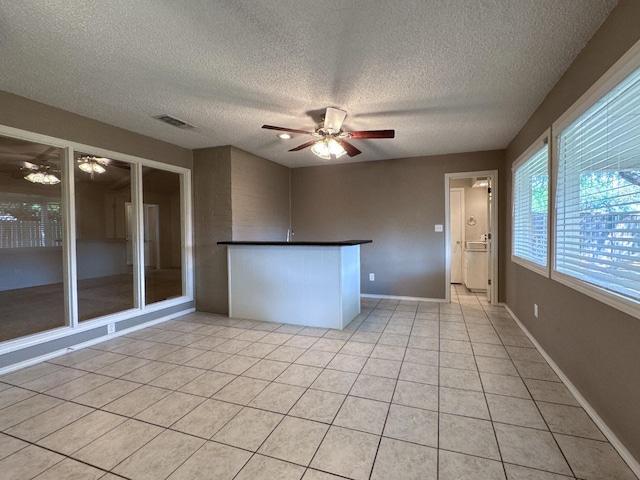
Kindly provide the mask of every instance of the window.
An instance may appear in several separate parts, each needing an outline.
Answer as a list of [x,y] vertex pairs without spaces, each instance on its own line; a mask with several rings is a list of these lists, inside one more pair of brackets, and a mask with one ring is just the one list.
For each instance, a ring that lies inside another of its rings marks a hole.
[[549,194],[549,152],[546,133],[544,139],[540,139],[515,162],[513,169],[513,240],[512,261],[548,276],[548,216]]
[[618,83],[569,124],[557,129],[557,162],[555,259],[554,270],[558,274],[553,277],[572,286],[577,279],[578,287],[597,290],[596,297],[604,295],[615,305],[619,302],[633,305],[631,314],[638,315],[637,306],[640,299],[640,68],[636,70]]

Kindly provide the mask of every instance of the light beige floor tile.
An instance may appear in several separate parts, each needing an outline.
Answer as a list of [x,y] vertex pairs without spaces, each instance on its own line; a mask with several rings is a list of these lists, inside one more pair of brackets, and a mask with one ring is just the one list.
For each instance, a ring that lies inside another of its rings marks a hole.
[[439,361],[441,367],[454,368],[472,370],[477,370],[475,358],[473,355],[464,354],[447,352],[440,352],[440,356]]
[[496,423],[494,425],[498,441],[504,462],[525,466],[560,474],[571,475],[571,471],[550,432]]
[[392,478],[401,478],[404,480],[420,480],[437,479],[438,465],[437,450],[432,448],[391,439],[387,438],[382,438],[371,476],[371,480],[386,480]]
[[344,477],[339,477],[325,472],[321,472],[317,470],[307,469],[301,480],[343,480]]
[[285,417],[282,421],[271,434],[257,452],[268,456],[305,466],[308,466],[329,427],[328,425],[303,419],[292,417]]
[[236,477],[234,480],[300,480],[305,471],[304,467],[260,455],[254,455]]
[[440,414],[439,423],[439,438],[440,442],[439,447],[443,449],[488,458],[494,460],[501,460],[492,424],[489,421],[446,414]]
[[596,440],[607,441],[605,437],[596,425],[581,407],[577,407],[541,402],[537,402],[538,407],[552,432],[589,438]]
[[30,442],[34,442],[50,434],[92,412],[91,408],[73,403],[65,402],[51,409],[30,418],[6,430],[6,433]]
[[363,331],[359,329],[359,330],[354,333],[350,339],[352,341],[356,342],[376,344],[381,336],[381,333]]
[[291,334],[279,332],[273,331],[275,332],[268,333],[267,335],[260,339],[261,344],[262,343],[276,345],[282,345],[294,336]]
[[103,352],[89,348],[85,348],[83,349],[74,351],[49,360],[48,363],[53,364],[67,366],[71,366],[94,357],[102,354]]
[[485,392],[495,394],[520,398],[526,399],[530,399],[531,397],[525,384],[520,377],[493,374],[484,372],[480,372],[481,381]]
[[88,372],[66,367],[61,367],[61,368],[51,373],[22,384],[20,387],[39,392],[44,392],[50,389],[83,376]]
[[207,350],[211,350],[227,341],[227,339],[218,337],[208,336],[204,338],[195,342],[190,345],[193,348],[198,348]]
[[359,373],[362,369],[366,361],[366,357],[361,356],[338,353],[333,358],[327,366],[327,368],[335,370],[348,372]]
[[172,363],[176,364],[183,365],[203,354],[207,351],[207,350],[188,347],[183,347],[161,358],[162,362]]
[[506,480],[503,466],[501,462],[473,456],[443,450],[439,450],[439,480]]
[[351,388],[357,377],[357,374],[348,372],[342,372],[331,370],[324,370],[311,385],[311,388],[337,393],[347,394]]
[[635,476],[620,456],[608,442],[602,442],[594,440],[563,435],[555,434],[554,436],[577,477],[587,480],[609,479],[624,480],[636,480]]
[[550,366],[544,363],[521,361],[517,360],[513,362],[517,369],[520,375],[524,378],[557,382],[562,382]]
[[419,364],[433,366],[439,366],[439,352],[432,350],[425,350],[413,348],[407,348],[404,358],[404,361],[415,364]]
[[329,352],[318,350],[312,350],[308,350],[299,357],[298,357],[294,363],[304,365],[317,367],[322,368],[326,367],[336,354],[333,352]]
[[207,371],[190,382],[181,387],[179,391],[190,394],[208,397],[212,396],[236,378],[236,375],[213,371]]
[[270,381],[274,380],[291,365],[290,363],[264,359],[262,359],[243,373],[244,376]]
[[493,357],[498,358],[502,358],[506,359],[510,358],[508,353],[504,346],[499,345],[478,343],[472,343],[473,353],[477,356]]
[[0,461],[0,471],[3,479],[12,480],[19,480],[32,478],[58,463],[64,460],[63,456],[40,447],[31,445],[7,457]]
[[393,398],[393,403],[413,407],[431,410],[438,411],[438,387],[430,385],[399,380],[397,383]]
[[396,380],[394,379],[361,374],[359,375],[350,392],[350,395],[386,402],[391,402],[396,384]]
[[411,335],[409,339],[408,346],[409,348],[413,348],[429,350],[433,350],[438,351],[440,342],[438,338],[431,337],[427,337]]
[[438,413],[432,411],[392,404],[386,422],[383,435],[390,438],[401,440],[437,448],[438,444]]
[[[135,354],[138,358],[139,357],[151,360],[158,360],[167,355],[181,348],[175,345],[171,345],[159,343],[151,347]],[[167,335],[172,336],[175,334],[173,333],[167,332]]]
[[102,407],[103,410],[129,417],[132,417],[154,404],[171,393],[171,390],[163,389],[148,385],[142,385],[141,387],[129,393]]
[[332,423],[346,396],[342,394],[335,393],[318,390],[308,389],[304,393],[293,408],[289,411],[289,415],[326,423]]
[[58,480],[62,479],[67,480],[96,480],[104,477],[105,472],[98,469],[66,457],[62,462],[56,464],[39,475],[35,477],[35,480]]
[[361,356],[368,357],[373,350],[375,344],[357,342],[350,339],[343,347],[340,351],[340,353],[345,354]]
[[534,362],[546,363],[546,361],[538,351],[534,348],[525,348],[513,346],[507,346],[506,349],[512,359],[517,360],[527,361]]
[[478,372],[469,370],[455,369],[441,367],[439,373],[440,386],[454,388],[478,391],[482,393],[482,386]]
[[194,409],[171,426],[172,429],[207,439],[209,439],[233,418],[238,413],[242,410],[241,406],[212,399],[208,399]]
[[523,379],[528,388],[534,400],[576,406],[581,406],[575,398],[564,384],[555,382],[531,379]]
[[411,363],[407,362],[403,362],[399,376],[400,380],[422,383],[433,385],[438,385],[438,367]]
[[147,383],[177,368],[176,364],[164,363],[165,362],[152,361],[152,362],[129,373],[121,377],[121,379],[142,383]]
[[216,399],[242,405],[248,405],[269,383],[267,381],[245,377],[238,377],[231,382],[214,395]]
[[63,402],[59,399],[44,395],[38,394],[25,399],[5,408],[0,411],[0,430],[5,430],[26,420],[59,405]]
[[400,347],[407,347],[409,339],[409,334],[400,334],[386,333],[386,330],[380,337],[378,341],[378,345],[386,345]]
[[231,357],[231,355],[226,353],[211,351],[207,351],[184,364],[186,366],[204,369],[211,369],[223,361]]
[[[273,344],[256,342],[243,349],[239,353],[240,355],[258,358],[263,358],[265,357],[275,350],[279,346]],[[260,335],[265,332],[259,332],[251,331],[245,333],[255,333]]]
[[379,376],[394,379],[398,377],[402,363],[397,361],[369,358],[366,363],[361,373],[369,375]]
[[202,447],[173,473],[167,478],[170,480],[189,480],[203,478],[208,478],[218,480],[232,480],[247,462],[252,454],[246,451],[214,442],[206,442]]
[[38,444],[50,449],[61,453],[68,456],[106,433],[125,421],[124,417],[101,411],[95,411],[82,418],[38,441]]
[[206,371],[197,368],[180,365],[174,369],[156,378],[148,383],[156,387],[174,390],[177,390],[198,377]]
[[97,370],[96,373],[113,377],[120,377],[129,373],[151,362],[150,360],[134,357],[127,357],[123,359]]
[[23,441],[9,436],[2,433],[0,433],[0,460],[28,446],[29,444]]
[[256,451],[265,440],[282,420],[283,415],[256,409],[246,407],[213,436],[212,440],[229,445],[253,451]]
[[74,368],[91,372],[95,372],[106,366],[126,358],[128,358],[124,355],[118,354],[110,352],[105,352],[100,355],[91,358],[82,362],[75,364]]
[[285,346],[294,347],[306,349],[310,348],[313,345],[319,340],[317,337],[305,336],[296,335],[283,344]]
[[547,425],[540,414],[536,405],[532,400],[523,399],[490,394],[486,396],[493,421],[526,427],[547,430]]
[[231,354],[236,354],[253,343],[253,342],[244,341],[242,340],[231,339],[221,344],[213,348],[213,350],[220,352]]
[[472,346],[470,342],[466,341],[452,340],[442,339],[440,342],[440,351],[444,352],[462,354],[469,355],[473,353]]
[[382,433],[389,408],[389,403],[355,397],[347,396],[333,423],[334,425],[379,435]]
[[294,325],[284,324],[286,325],[283,325],[274,331],[281,333],[285,333],[293,335],[297,334],[304,329],[304,326]]
[[139,339],[126,345],[116,348],[111,352],[126,355],[134,355],[156,345],[157,343],[145,340]]
[[[321,368],[302,365],[291,364],[280,376],[277,377],[276,382],[305,387],[309,387],[316,379],[322,371]],[[313,338],[312,336],[307,338]]]
[[62,368],[62,366],[46,362],[44,362],[28,367],[0,376],[0,381],[13,385],[20,385],[56,371]]
[[305,391],[305,388],[301,387],[278,383],[271,383],[250,402],[249,406],[279,413],[286,414],[294,405]]
[[509,359],[490,357],[484,357],[480,356],[476,358],[479,371],[501,375],[520,376],[512,361]]
[[316,337],[321,337],[329,331],[329,329],[316,327],[306,327],[298,333],[300,335]]
[[99,408],[140,387],[140,384],[120,379],[115,379],[79,396],[74,397],[73,401],[79,403],[95,408]]
[[394,346],[381,344],[377,344],[374,348],[370,355],[371,358],[384,359],[382,360],[403,361],[406,349],[406,348],[402,346]]
[[511,464],[504,464],[505,471],[506,471],[508,480],[565,480],[574,479],[574,476],[567,476],[551,473]]
[[261,359],[254,357],[250,357],[239,355],[233,355],[233,356],[211,368],[216,371],[237,375],[241,374],[257,363]]
[[2,409],[12,405],[35,395],[37,394],[35,392],[18,387],[8,386],[9,387],[0,391],[0,409]]
[[346,343],[344,340],[332,339],[324,337],[317,340],[310,348],[313,350],[319,350],[328,352],[335,353],[339,352]]
[[363,479],[368,479],[371,472],[379,442],[379,436],[334,426],[332,426],[327,433],[311,463],[312,468],[358,480]]
[[265,358],[272,360],[288,362],[293,362],[301,355],[307,350],[304,348],[283,345],[277,348],[266,357]]
[[163,432],[162,428],[143,422],[130,419],[119,425],[115,428],[73,454],[74,458],[81,461],[106,470],[110,470],[158,435]]
[[175,470],[204,444],[204,440],[180,433],[166,430],[117,466],[113,471],[117,474],[127,477],[143,480],[156,480],[160,478],[165,478]]
[[205,398],[184,393],[178,392],[173,392],[135,416],[135,418],[144,421],[157,425],[165,427],[169,427],[203,402]]

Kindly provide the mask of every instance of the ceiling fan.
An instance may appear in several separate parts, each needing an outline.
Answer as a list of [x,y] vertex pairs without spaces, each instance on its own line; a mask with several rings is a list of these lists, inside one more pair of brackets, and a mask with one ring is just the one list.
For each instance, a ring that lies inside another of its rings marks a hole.
[[331,107],[327,107],[323,122],[317,124],[313,131],[307,131],[267,125],[263,125],[262,128],[267,129],[291,133],[311,135],[317,138],[288,150],[291,151],[298,151],[310,147],[314,154],[324,159],[338,158],[346,153],[352,158],[362,152],[346,140],[390,138],[394,138],[395,134],[395,130],[342,131],[342,126],[347,114],[346,111]]

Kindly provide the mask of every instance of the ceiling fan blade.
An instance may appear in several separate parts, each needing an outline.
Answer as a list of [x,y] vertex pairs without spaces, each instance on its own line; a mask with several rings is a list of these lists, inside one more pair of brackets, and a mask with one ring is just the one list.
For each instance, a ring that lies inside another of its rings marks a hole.
[[350,139],[360,139],[383,138],[395,138],[395,130],[372,130],[370,131],[362,131],[344,132],[351,135]]
[[268,125],[263,125],[262,127],[263,129],[267,129],[286,132],[301,134],[312,134],[313,132],[287,128]]
[[347,154],[351,157],[353,157],[361,153],[361,151],[349,143],[345,141],[340,139],[336,139],[336,140],[345,150]]
[[319,141],[316,139],[300,145],[289,150],[289,152],[298,151],[311,146],[317,142]]
[[331,130],[335,133],[339,132],[346,117],[347,112],[342,110],[331,107],[327,107],[325,115],[324,126],[324,130]]

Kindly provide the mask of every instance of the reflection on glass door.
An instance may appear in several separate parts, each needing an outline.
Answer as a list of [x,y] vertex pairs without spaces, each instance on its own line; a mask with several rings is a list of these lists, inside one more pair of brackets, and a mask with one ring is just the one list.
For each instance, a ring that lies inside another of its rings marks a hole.
[[63,224],[61,190],[62,149],[41,144],[15,139],[0,137],[0,342],[68,325],[65,313],[65,291],[63,277]]
[[179,174],[147,167],[143,167],[143,198],[145,277],[145,303],[149,304],[183,295],[182,269],[181,228],[181,191]]
[[76,220],[76,242],[78,293],[78,321],[84,321],[134,308],[134,280],[133,263],[129,251],[129,221],[132,193],[132,170],[130,164],[118,160],[94,156],[76,151],[74,167]]

